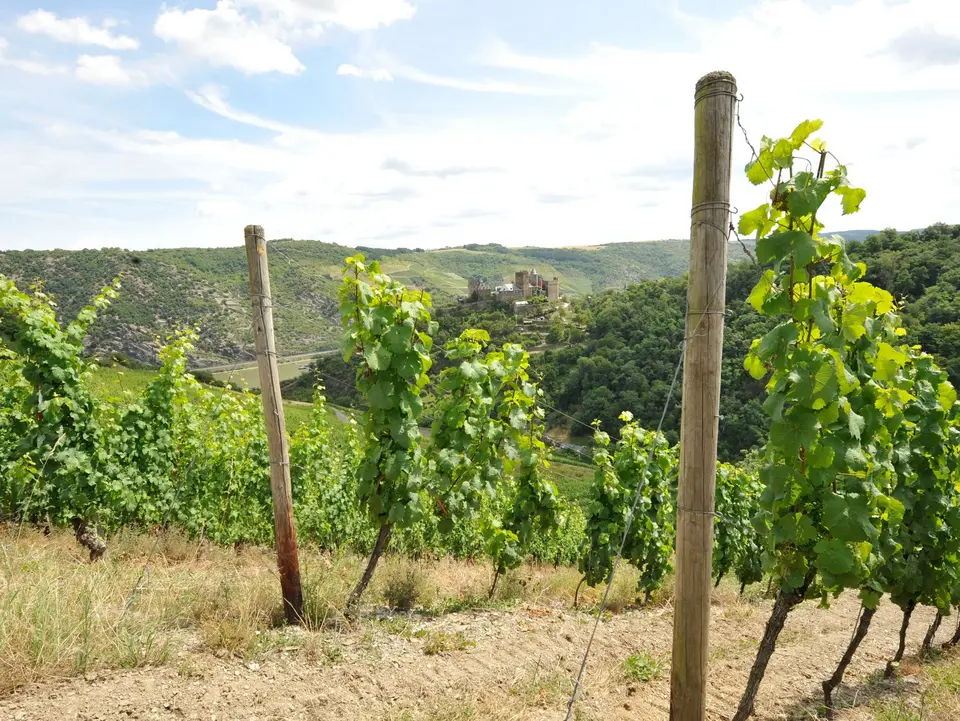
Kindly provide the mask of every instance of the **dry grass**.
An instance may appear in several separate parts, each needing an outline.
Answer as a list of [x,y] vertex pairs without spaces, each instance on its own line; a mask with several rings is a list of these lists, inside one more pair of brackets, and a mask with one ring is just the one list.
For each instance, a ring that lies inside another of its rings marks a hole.
[[[353,556],[335,557],[301,549],[306,625],[322,634],[284,628],[274,557],[269,549],[247,547],[236,551],[201,543],[174,532],[155,535],[124,533],[109,539],[107,557],[95,564],[88,564],[71,534],[59,533],[46,537],[32,529],[0,528],[0,694],[33,681],[82,675],[102,670],[174,663],[183,650],[202,650],[250,661],[280,649],[296,649],[313,659],[335,664],[339,658],[338,633],[346,628],[343,611],[348,593],[361,573],[364,560]],[[404,558],[386,557],[365,600],[370,604],[440,614],[465,608],[500,607],[518,602],[570,604],[578,578],[575,570],[527,566],[501,578],[495,599],[487,600],[493,574],[489,564],[450,561],[414,562]],[[197,671],[185,666],[182,673],[190,675]]]

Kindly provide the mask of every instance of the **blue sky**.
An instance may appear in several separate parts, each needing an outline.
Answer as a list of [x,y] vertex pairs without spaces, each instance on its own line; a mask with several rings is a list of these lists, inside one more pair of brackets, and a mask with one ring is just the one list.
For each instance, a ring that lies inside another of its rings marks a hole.
[[[960,5],[953,0],[659,0],[185,0],[175,3],[8,0],[0,11],[0,132],[2,248],[147,247],[239,244],[244,224],[262,223],[269,237],[317,238],[352,245],[439,247],[475,242],[564,245],[685,237],[689,226],[693,87],[698,77],[715,68],[733,71],[743,92],[742,119],[756,143],[762,134],[784,134],[806,116],[825,119],[824,136],[869,194],[859,217],[825,216],[830,227],[919,227],[936,221],[955,222],[960,183],[960,148],[954,139],[960,111]],[[764,193],[739,178],[750,152],[739,135],[735,138],[733,204],[743,210],[763,203]]]

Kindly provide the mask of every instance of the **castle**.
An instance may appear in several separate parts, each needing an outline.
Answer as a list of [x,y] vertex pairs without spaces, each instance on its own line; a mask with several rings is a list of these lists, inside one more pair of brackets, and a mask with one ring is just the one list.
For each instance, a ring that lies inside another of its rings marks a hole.
[[470,298],[482,299],[493,297],[499,302],[508,302],[521,303],[536,296],[542,296],[550,303],[559,303],[559,281],[557,277],[549,280],[541,276],[535,269],[516,271],[514,282],[498,285],[491,289],[484,279],[477,277],[469,278],[468,283],[468,294]]

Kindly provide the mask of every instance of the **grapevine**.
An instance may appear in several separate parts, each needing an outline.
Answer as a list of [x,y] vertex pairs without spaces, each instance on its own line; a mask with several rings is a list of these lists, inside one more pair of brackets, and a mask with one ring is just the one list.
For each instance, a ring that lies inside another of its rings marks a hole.
[[83,341],[89,326],[116,295],[119,282],[107,287],[65,327],[58,321],[53,301],[37,286],[32,296],[19,291],[12,281],[0,277],[0,317],[3,342],[22,358],[21,374],[32,389],[25,403],[35,412],[35,420],[24,426],[18,449],[24,460],[18,464],[20,487],[30,486],[21,512],[34,520],[44,516],[54,522],[68,521],[74,527],[78,540],[89,548],[91,561],[101,557],[107,548],[96,529],[110,489],[102,469],[106,459],[101,425],[97,421],[97,405],[87,387],[87,368],[83,356]]
[[[849,185],[844,165],[826,170],[827,150],[824,141],[807,139],[822,126],[821,121],[804,121],[787,137],[776,140],[764,137],[759,154],[747,167],[747,177],[755,184],[771,183],[771,201],[741,216],[740,233],[756,233],[758,261],[770,265],[747,300],[760,313],[780,318],[782,322],[752,344],[744,366],[757,380],[769,375],[765,409],[772,419],[761,476],[764,486],[757,522],[765,537],[764,567],[779,582],[778,596],[734,721],[744,721],[752,712],[755,696],[787,614],[809,593],[816,593],[823,601],[847,588],[859,589],[865,608],[874,608],[880,597],[874,571],[882,562],[879,541],[887,525],[899,524],[905,508],[895,497],[896,474],[890,472],[887,451],[904,419],[904,408],[913,397],[900,380],[909,356],[901,340],[905,334],[891,294],[861,280],[866,268],[849,260],[840,238],[821,238],[817,212],[830,195],[840,196],[844,215],[858,210],[866,192]],[[815,154],[807,170],[794,169],[804,147]]]
[[408,526],[423,518],[420,434],[417,421],[423,408],[422,392],[429,380],[427,374],[432,362],[429,354],[437,323],[430,318],[430,296],[424,292],[414,293],[382,273],[378,262],[365,263],[361,253],[347,259],[339,294],[344,333],[343,347],[345,361],[355,354],[361,358],[356,381],[358,391],[369,399],[369,408],[364,414],[365,454],[360,466],[358,492],[371,521],[379,527],[377,540],[364,573],[351,594],[348,605],[355,606],[372,577],[379,559],[385,549],[392,526]]
[[733,465],[720,463],[717,468],[716,481],[716,528],[714,539],[713,571],[717,586],[725,575],[732,572],[740,584],[742,594],[746,585],[760,581],[762,577],[760,537],[752,523],[754,517],[759,511],[760,484],[755,473]]
[[643,430],[626,410],[620,417],[624,424],[612,452],[610,436],[598,429],[595,434],[596,449],[593,455],[596,469],[587,512],[587,534],[589,544],[581,558],[579,567],[586,583],[593,586],[606,580],[610,575],[628,524],[630,528],[621,557],[639,569],[638,589],[644,591],[648,601],[652,592],[661,586],[669,570],[674,538],[674,504],[672,496],[678,464],[677,448],[671,446],[663,436]]

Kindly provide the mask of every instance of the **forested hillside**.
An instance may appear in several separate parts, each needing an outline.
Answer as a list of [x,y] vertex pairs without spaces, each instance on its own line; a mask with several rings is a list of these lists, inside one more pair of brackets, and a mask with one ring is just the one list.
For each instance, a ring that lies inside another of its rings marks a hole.
[[[118,275],[123,275],[123,294],[91,333],[89,349],[94,352],[119,351],[139,361],[155,362],[155,338],[181,326],[200,325],[200,336],[194,360],[211,363],[234,362],[253,358],[246,262],[242,247],[132,251],[113,248],[78,251],[0,251],[0,274],[12,279],[24,290],[38,279],[57,300],[64,317],[71,317],[101,288]],[[642,279],[682,275],[686,267],[689,248],[686,240],[615,244],[577,248],[508,248],[495,244],[431,251],[362,249],[368,257],[381,260],[384,270],[409,286],[428,290],[439,305],[466,294],[467,278],[478,274],[494,282],[513,278],[514,271],[534,267],[547,277],[559,276],[563,293],[573,296],[622,287]],[[319,241],[272,240],[271,267],[278,349],[283,354],[305,353],[336,342],[336,292],[343,259],[357,250]]]
[[909,333],[908,339],[923,346],[925,351],[935,354],[955,385],[960,385],[960,225],[937,224],[920,231],[911,231],[899,234],[892,230],[886,230],[860,243],[851,245],[851,257],[867,264],[867,280],[888,290],[904,304],[903,314]]
[[[624,409],[633,412],[643,427],[656,428],[683,340],[686,280],[675,278],[641,283],[621,292],[608,292],[576,304],[576,314],[587,323],[587,338],[561,349],[547,351],[535,359],[535,369],[539,372],[550,403],[576,419],[570,429],[575,436],[590,435],[586,426],[597,418],[609,432],[619,427],[618,416]],[[766,433],[767,417],[762,408],[763,382],[751,379],[743,369],[743,360],[752,340],[762,335],[773,324],[744,303],[761,271],[748,261],[730,265],[728,276],[719,452],[722,459],[736,459],[742,450],[758,444]],[[663,426],[671,443],[678,441],[680,413],[680,387]],[[548,418],[555,425],[571,425],[571,421],[557,412]]]
[[[573,312],[587,324],[587,339],[534,358],[551,405],[575,418],[575,422],[556,412],[550,419],[553,424],[569,426],[573,435],[589,435],[586,425],[598,418],[606,430],[618,428],[617,415],[629,408],[647,428],[656,427],[682,341],[686,286],[682,278],[646,281],[621,292],[612,291],[576,302]],[[955,384],[960,384],[960,226],[938,224],[923,230],[903,233],[887,230],[850,245],[851,257],[868,265],[867,280],[890,291],[902,304],[910,339],[935,355]],[[736,262],[728,270],[719,449],[721,459],[733,460],[766,437],[769,418],[762,408],[764,382],[751,379],[742,365],[751,341],[773,325],[745,303],[761,269],[749,262]],[[671,442],[679,440],[680,390],[664,425]],[[737,260],[737,253],[731,245],[731,257]]]

